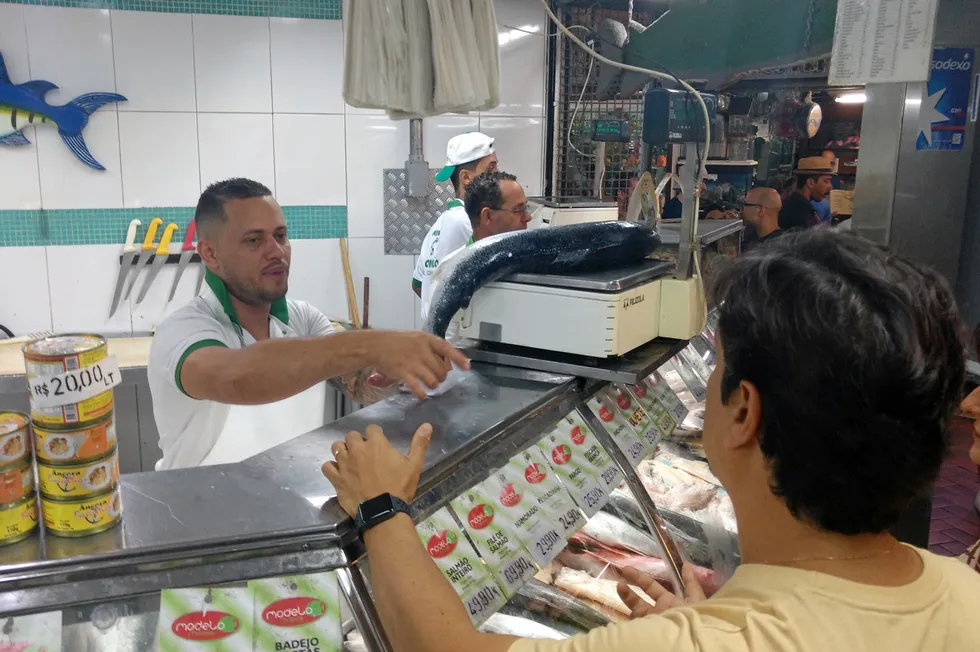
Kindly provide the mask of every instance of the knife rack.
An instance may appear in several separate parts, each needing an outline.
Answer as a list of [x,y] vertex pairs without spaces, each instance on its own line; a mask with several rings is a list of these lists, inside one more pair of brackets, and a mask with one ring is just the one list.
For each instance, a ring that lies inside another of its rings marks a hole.
[[[181,257],[181,253],[170,253],[165,263],[166,265],[175,264],[179,264]],[[188,260],[188,263],[201,263],[202,259],[196,251]],[[135,266],[142,261],[141,255],[136,255],[132,260],[131,265]],[[157,256],[153,253],[147,261],[146,259],[146,264],[151,265]],[[123,256],[119,255],[119,264],[123,265]]]

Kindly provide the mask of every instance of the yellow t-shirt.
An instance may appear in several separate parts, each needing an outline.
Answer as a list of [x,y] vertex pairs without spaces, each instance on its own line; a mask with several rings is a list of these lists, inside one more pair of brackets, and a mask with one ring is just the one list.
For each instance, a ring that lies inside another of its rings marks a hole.
[[878,587],[855,583],[820,573],[776,566],[743,565],[714,597],[699,604],[670,610],[666,614],[608,626],[564,641],[520,640],[510,648],[510,652],[966,652],[980,651],[980,576],[959,561],[920,551],[925,569],[916,581],[901,587]]

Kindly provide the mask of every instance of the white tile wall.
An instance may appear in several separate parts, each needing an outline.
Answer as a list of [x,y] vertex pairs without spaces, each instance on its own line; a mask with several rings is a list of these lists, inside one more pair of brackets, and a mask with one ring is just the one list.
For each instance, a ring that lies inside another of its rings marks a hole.
[[[409,285],[415,257],[383,254],[382,169],[402,166],[408,155],[408,123],[390,121],[383,112],[346,106],[342,98],[344,44],[342,22],[72,9],[0,3],[0,51],[15,82],[46,78],[61,87],[46,98],[56,105],[86,92],[107,91],[126,95],[128,102],[107,106],[94,114],[83,134],[91,152],[108,170],[91,171],[74,158],[51,126],[28,127],[30,146],[0,149],[0,209],[193,206],[203,185],[230,176],[252,176],[273,188],[281,204],[347,204],[352,265],[360,306],[364,276],[371,277],[371,322],[378,328],[418,328],[418,302]],[[149,330],[194,293],[197,269],[187,268],[173,303],[165,305],[175,269],[164,268],[140,307],[128,302],[108,321],[108,308],[118,269],[119,245],[95,246],[4,248],[0,257],[0,295],[15,297],[16,309],[0,308],[0,322],[17,331],[90,329],[113,333]],[[499,26],[501,49],[501,107],[481,114],[439,116],[424,120],[424,154],[432,168],[443,165],[447,140],[459,133],[479,129],[495,137],[502,169],[516,173],[531,195],[541,191],[546,69],[544,37]],[[347,304],[337,241],[294,241],[290,296],[310,301],[330,316],[347,317]],[[544,34],[545,16],[535,1],[495,0],[498,23]]]

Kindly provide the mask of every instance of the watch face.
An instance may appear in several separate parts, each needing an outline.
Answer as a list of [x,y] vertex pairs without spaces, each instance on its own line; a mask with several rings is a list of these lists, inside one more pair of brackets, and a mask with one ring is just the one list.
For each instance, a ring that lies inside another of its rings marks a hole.
[[363,502],[359,508],[360,514],[362,519],[365,523],[369,523],[379,517],[384,516],[394,511],[394,506],[390,494],[383,494]]

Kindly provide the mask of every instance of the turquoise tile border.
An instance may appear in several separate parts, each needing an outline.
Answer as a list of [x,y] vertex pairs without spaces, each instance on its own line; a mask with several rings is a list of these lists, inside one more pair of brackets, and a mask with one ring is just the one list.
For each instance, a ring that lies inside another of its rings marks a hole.
[[342,0],[16,0],[0,0],[0,3],[63,7],[142,11],[153,12],[211,14],[245,16],[299,18],[336,20],[342,19]]
[[[122,244],[129,222],[133,219],[140,219],[145,226],[154,217],[161,217],[166,222],[176,222],[181,228],[181,233],[194,215],[194,207],[161,207],[157,208],[122,209],[10,210],[0,210],[0,247],[111,244]],[[283,206],[291,239],[333,239],[347,236],[347,206]],[[183,240],[179,233],[176,239]]]

